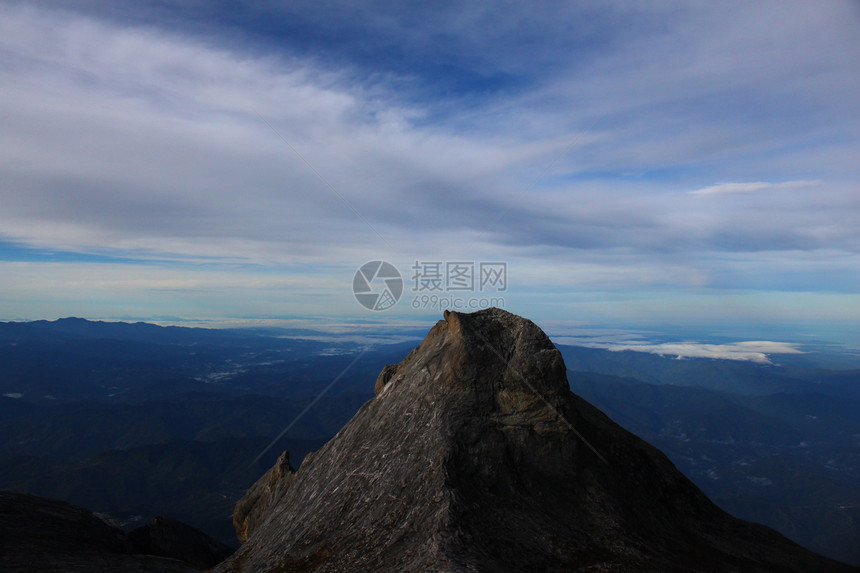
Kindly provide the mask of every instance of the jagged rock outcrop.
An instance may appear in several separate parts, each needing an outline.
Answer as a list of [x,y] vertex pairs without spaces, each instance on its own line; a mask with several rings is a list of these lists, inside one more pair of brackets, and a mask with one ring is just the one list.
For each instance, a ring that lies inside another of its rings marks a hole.
[[140,554],[124,532],[91,511],[71,504],[27,494],[0,491],[0,570],[4,573],[51,573],[98,572],[135,573],[142,572],[157,573],[192,573],[200,570],[179,560]]
[[857,571],[802,549],[770,529],[733,518],[714,505],[657,450],[626,431],[569,390],[563,358],[543,332],[531,322],[496,308],[471,314],[446,313],[421,344],[399,364],[385,368],[376,383],[377,393],[329,443],[306,459],[298,472],[281,472],[282,484],[265,482],[279,495],[271,496],[245,544],[216,571],[412,572],[631,571]]
[[273,467],[269,470],[252,486],[235,507],[233,517],[233,522],[239,542],[244,543],[269,511],[280,499],[287,490],[295,474],[295,470],[290,463],[289,451],[285,451],[278,459]]
[[128,538],[133,544],[138,553],[176,559],[201,569],[207,569],[212,567],[225,559],[234,552],[233,548],[186,524],[177,520],[162,516],[158,516],[145,525],[135,529],[128,534]]

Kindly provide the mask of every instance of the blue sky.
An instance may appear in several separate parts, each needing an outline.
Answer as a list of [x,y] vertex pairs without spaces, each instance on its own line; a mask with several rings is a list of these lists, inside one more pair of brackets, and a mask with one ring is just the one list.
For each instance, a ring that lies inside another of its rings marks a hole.
[[[234,322],[302,317],[369,318],[351,294],[353,273],[368,260],[390,260],[406,276],[415,261],[504,261],[509,271],[504,307],[544,324],[785,332],[785,337],[856,332],[860,316],[860,10],[855,2],[477,2],[30,2],[0,2],[0,319],[160,317]],[[414,311],[409,288],[387,319],[420,322],[438,309]]]

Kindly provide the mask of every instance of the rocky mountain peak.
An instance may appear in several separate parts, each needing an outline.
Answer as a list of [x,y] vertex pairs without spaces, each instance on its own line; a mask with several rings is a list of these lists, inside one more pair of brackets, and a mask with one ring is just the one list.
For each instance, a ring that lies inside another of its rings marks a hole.
[[398,396],[415,393],[442,398],[447,394],[470,393],[470,406],[485,414],[533,416],[545,419],[561,416],[554,409],[563,407],[561,397],[569,391],[563,359],[548,337],[533,322],[497,308],[491,309],[467,315],[446,310],[443,318],[432,328],[423,342],[399,364],[385,367],[376,382],[376,396],[382,396],[389,392]]
[[709,501],[662,453],[623,429],[569,390],[564,362],[547,336],[532,322],[497,308],[470,314],[447,312],[422,341],[400,364],[385,367],[376,382],[376,397],[365,404],[347,425],[318,452],[308,455],[297,473],[283,460],[256,484],[237,508],[237,527],[247,542],[217,571],[450,571],[697,571],[846,571],[853,570],[804,550],[769,529],[732,518]]

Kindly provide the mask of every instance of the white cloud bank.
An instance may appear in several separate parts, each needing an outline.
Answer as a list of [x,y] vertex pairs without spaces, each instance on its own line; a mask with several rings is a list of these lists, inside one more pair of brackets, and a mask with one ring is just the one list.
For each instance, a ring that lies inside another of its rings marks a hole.
[[613,352],[628,351],[642,352],[666,356],[672,356],[679,359],[690,358],[700,358],[726,360],[748,361],[763,364],[772,364],[770,355],[787,354],[803,354],[798,344],[792,343],[768,341],[745,341],[721,344],[709,344],[694,342],[676,342],[653,344],[645,342],[623,343],[588,342],[580,338],[559,337],[553,339],[560,343],[608,350]]
[[[479,107],[453,97],[447,101],[399,89],[410,80],[343,63],[337,66],[292,53],[251,51],[225,37],[200,38],[153,26],[128,25],[67,12],[0,4],[0,84],[0,150],[2,174],[0,228],[6,238],[44,247],[86,251],[108,248],[181,257],[200,256],[256,261],[360,261],[374,254],[414,256],[433,250],[463,253],[483,246],[506,257],[528,248],[532,257],[545,248],[594,251],[631,250],[653,261],[674,250],[730,251],[836,248],[860,251],[856,227],[860,206],[837,158],[851,151],[843,143],[828,161],[793,148],[831,148],[855,120],[847,115],[856,108],[845,69],[847,34],[840,27],[823,38],[819,30],[833,26],[839,10],[810,10],[801,3],[781,8],[783,16],[768,25],[770,39],[765,47],[749,22],[768,19],[768,10],[753,9],[729,18],[723,12],[650,14],[665,21],[665,29],[644,24],[625,35],[612,28],[620,23],[599,9],[555,13],[552,17],[606,27],[613,46],[603,52],[579,48],[568,62],[556,54],[552,68],[509,91],[489,94]],[[727,173],[767,172],[767,180],[700,186],[693,195],[734,194],[755,197],[760,190],[805,190],[818,180],[786,177],[786,172],[822,173],[814,193],[799,193],[791,202],[744,205],[743,214],[677,199],[678,179],[650,175],[680,166],[699,184]],[[499,35],[501,12],[490,28],[478,27],[463,48],[475,50],[492,73],[523,59]],[[532,34],[553,20],[529,16],[531,8],[514,14]],[[265,124],[267,120],[335,189],[335,194]],[[455,11],[434,22],[451,35],[465,32],[446,29],[462,15]],[[458,64],[477,66],[466,52]],[[639,20],[640,8],[622,16]],[[381,242],[362,217],[385,239]]]

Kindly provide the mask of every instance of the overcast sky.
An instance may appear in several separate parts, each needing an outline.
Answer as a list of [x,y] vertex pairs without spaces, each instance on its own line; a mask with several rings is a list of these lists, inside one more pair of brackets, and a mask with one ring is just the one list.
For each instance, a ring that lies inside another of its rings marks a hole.
[[541,322],[624,326],[785,327],[786,335],[855,329],[860,322],[860,10],[857,2],[322,2],[128,2],[0,2],[0,320],[75,316],[95,318],[282,319],[298,315],[381,319],[358,304],[352,294],[353,274],[367,260],[389,260],[405,275],[404,297],[385,316],[417,319],[409,275],[414,262],[507,262],[506,308]]

